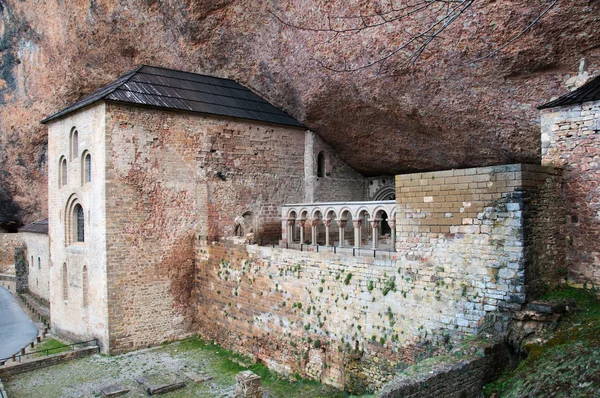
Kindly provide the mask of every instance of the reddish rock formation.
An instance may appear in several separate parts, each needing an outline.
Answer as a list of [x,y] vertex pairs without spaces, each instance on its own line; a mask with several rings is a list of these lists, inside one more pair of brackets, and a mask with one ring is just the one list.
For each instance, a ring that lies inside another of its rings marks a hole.
[[387,25],[364,34],[341,36],[329,42],[330,34],[295,30],[275,21],[269,10],[294,23],[318,26],[325,14],[345,15],[385,10],[387,2],[354,2],[328,2],[323,0],[255,2],[247,0],[190,0],[181,2],[149,0],[55,2],[0,0],[0,184],[8,187],[13,199],[20,205],[24,223],[46,215],[46,131],[38,121],[138,65],[144,63],[233,78],[256,91],[315,130],[358,170],[369,175],[515,162],[540,162],[540,147],[537,105],[567,91],[562,83],[577,70],[579,58],[587,56],[592,74],[600,69],[599,0],[561,0],[529,33],[493,57],[473,64],[468,61],[491,52],[517,34],[547,6],[529,1],[502,2],[493,0],[477,2],[434,42],[412,69],[404,71],[401,57],[394,57],[380,76],[375,68],[353,73],[333,73],[317,65],[315,58],[334,66],[347,57],[352,62],[362,62],[394,48],[407,31],[418,31],[422,18],[399,25]]

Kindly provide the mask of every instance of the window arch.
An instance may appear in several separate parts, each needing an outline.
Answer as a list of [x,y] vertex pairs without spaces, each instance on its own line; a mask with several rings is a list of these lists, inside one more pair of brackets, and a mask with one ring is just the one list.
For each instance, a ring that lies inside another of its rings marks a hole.
[[84,242],[85,236],[85,229],[84,214],[82,206],[78,203],[74,208],[73,214],[75,218],[75,237],[77,242]]
[[62,277],[63,299],[64,301],[68,300],[68,271],[67,264],[63,262]]
[[88,300],[89,302],[88,295],[88,288],[89,290],[88,281],[88,270],[86,265],[84,265],[82,271],[82,305],[85,309],[88,305]]
[[59,188],[67,184],[67,162],[64,156],[61,156],[59,163],[58,180],[58,184]]
[[71,161],[78,158],[78,132],[77,130],[74,126],[71,130],[70,137],[70,159]]
[[69,245],[76,242],[85,242],[85,217],[83,208],[76,196],[77,195],[72,195],[69,199],[65,211],[65,246]]
[[325,177],[325,156],[322,151],[318,153],[317,160],[317,177]]
[[91,155],[88,151],[84,151],[82,158],[81,170],[82,172],[82,180],[81,184],[82,186],[89,182],[91,182]]

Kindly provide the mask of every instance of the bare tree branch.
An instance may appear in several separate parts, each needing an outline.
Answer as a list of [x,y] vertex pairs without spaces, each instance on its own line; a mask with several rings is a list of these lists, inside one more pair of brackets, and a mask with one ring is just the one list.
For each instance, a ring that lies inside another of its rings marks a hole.
[[[407,18],[417,16],[434,20],[426,28],[415,34],[404,30],[408,35],[408,39],[384,54],[376,57],[370,61],[354,65],[344,57],[343,62],[338,62],[339,67],[331,64],[327,60],[311,58],[323,68],[335,72],[353,72],[378,66],[378,74],[382,72],[388,60],[400,53],[405,53],[406,59],[400,66],[414,65],[435,39],[461,16],[468,8],[472,6],[475,0],[417,0],[413,1],[409,0],[400,7],[394,5],[394,1],[390,0],[388,9],[380,12],[352,15],[326,15],[324,26],[311,26],[293,23],[270,11],[268,12],[280,23],[294,29],[320,33],[334,33],[324,43],[332,43],[338,40],[344,35],[352,35],[378,28],[391,23],[397,23]],[[557,4],[558,0],[553,1],[526,27],[506,43],[484,56],[473,60],[468,63],[477,62],[491,57],[506,48],[526,34],[537,23]],[[428,11],[424,17],[420,13]]]
[[541,13],[524,29],[518,34],[501,46],[482,57],[477,58],[469,62],[474,63],[489,58],[493,56],[516,41],[533,27],[536,23],[540,21],[541,18],[557,4],[558,0],[553,0],[551,4]]

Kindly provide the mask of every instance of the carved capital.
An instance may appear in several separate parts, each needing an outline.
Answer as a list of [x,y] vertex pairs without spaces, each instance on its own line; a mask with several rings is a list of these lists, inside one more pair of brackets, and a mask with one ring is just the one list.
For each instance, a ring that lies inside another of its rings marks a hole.
[[362,219],[358,219],[356,220],[352,220],[352,221],[354,228],[360,228],[362,224]]
[[295,219],[288,219],[287,221],[287,225],[289,226],[293,226],[295,223]]
[[396,227],[396,221],[392,219],[388,219],[387,222],[389,226],[391,229],[395,229]]
[[336,220],[336,222],[339,228],[345,228],[347,224],[347,220],[343,219],[339,219],[341,220]]
[[301,228],[304,228],[307,220],[303,219],[299,220],[298,219],[298,223]]
[[323,222],[326,227],[330,227],[331,223],[332,223],[332,219],[327,219],[323,220]]
[[311,220],[311,225],[316,227],[317,226],[320,224],[321,220],[322,219],[316,218]]

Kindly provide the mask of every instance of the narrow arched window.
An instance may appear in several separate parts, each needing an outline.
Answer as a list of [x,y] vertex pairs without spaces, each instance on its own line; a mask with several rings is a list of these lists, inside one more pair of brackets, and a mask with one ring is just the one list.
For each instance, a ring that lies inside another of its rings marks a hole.
[[91,181],[91,156],[87,150],[85,152],[84,150],[81,160],[81,184],[82,186]]
[[70,141],[70,160],[73,160],[78,158],[78,132],[74,126],[71,130]]
[[325,175],[325,157],[322,151],[318,154],[317,161],[317,177],[324,177]]
[[59,165],[59,188],[66,185],[67,183],[67,160],[63,157],[62,156]]
[[68,272],[67,265],[65,262],[63,265],[62,279],[63,289],[63,300],[68,300]]
[[87,266],[85,265],[83,266],[82,275],[82,304],[84,308],[88,306],[88,273]]
[[88,152],[85,156],[84,161],[84,183],[91,182],[91,156]]
[[85,227],[84,218],[84,214],[83,209],[81,205],[77,204],[74,209],[74,212],[76,224],[76,241],[79,242],[84,242],[85,237],[85,233],[84,229]]
[[33,268],[34,266],[34,259],[32,255],[31,257],[30,268]]
[[38,269],[41,269],[41,259],[42,258],[38,257]]

